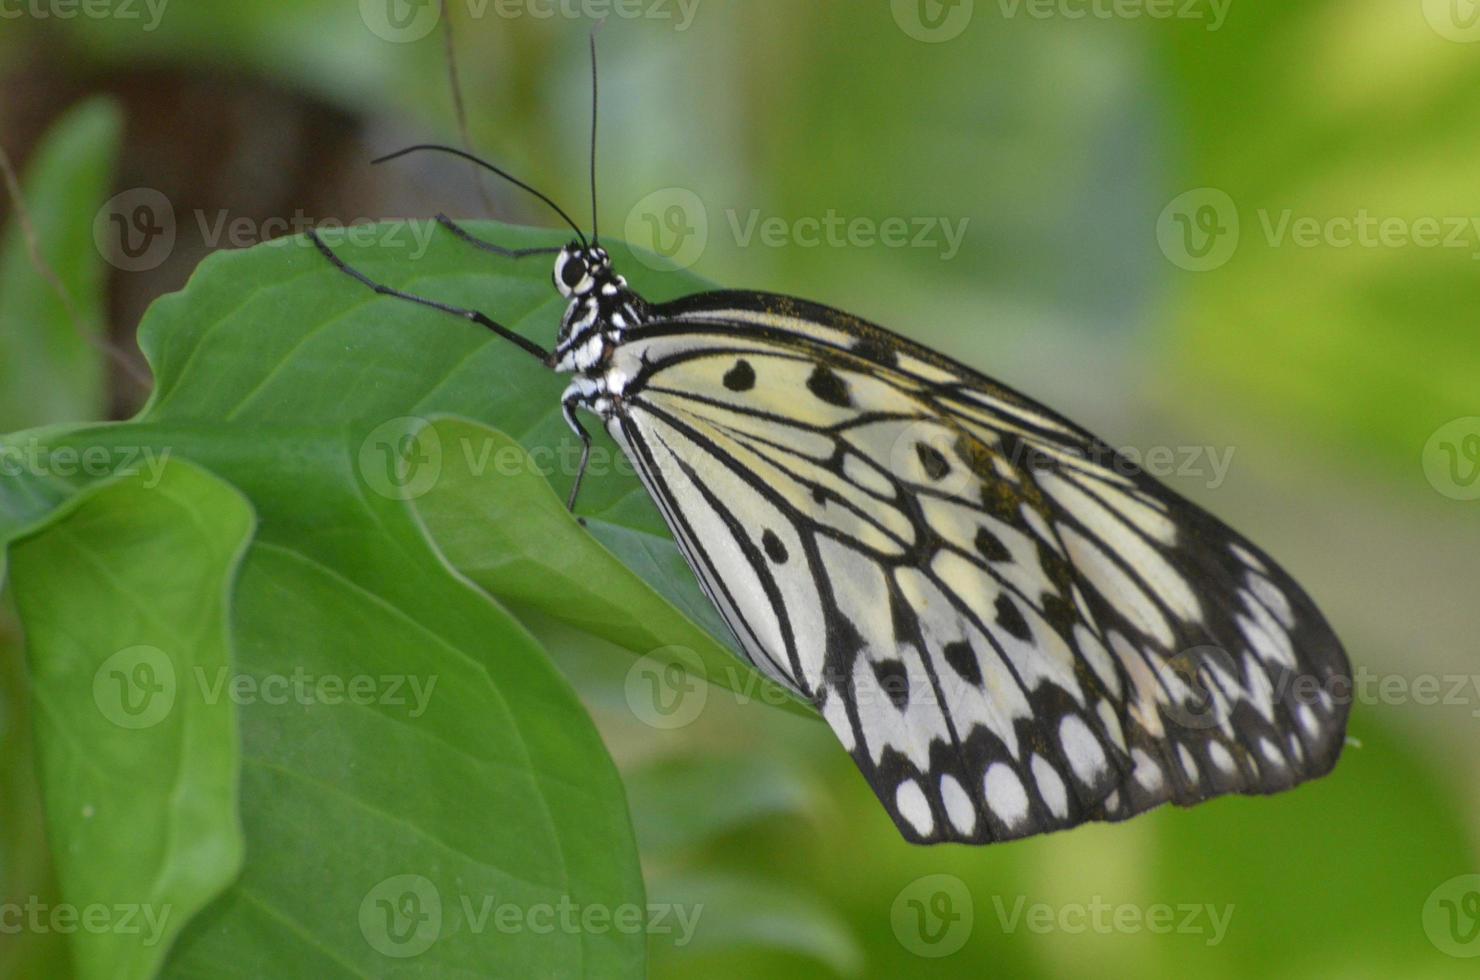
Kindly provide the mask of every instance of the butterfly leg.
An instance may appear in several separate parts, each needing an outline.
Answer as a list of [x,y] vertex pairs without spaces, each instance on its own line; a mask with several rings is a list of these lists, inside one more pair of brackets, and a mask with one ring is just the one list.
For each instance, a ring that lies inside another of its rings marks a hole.
[[577,500],[583,479],[588,466],[592,447],[591,436],[576,416],[575,409],[583,403],[584,394],[574,390],[574,384],[562,399],[562,412],[568,424],[582,441],[582,452],[578,468],[567,503],[569,512],[574,513]]
[[467,244],[506,258],[517,259],[535,255],[555,255],[562,250],[557,247],[538,247],[519,249],[510,249],[476,237],[457,224],[443,213],[438,213],[435,218],[437,222]]
[[349,265],[337,256],[319,236],[315,230],[308,230],[307,235],[314,245],[336,268],[370,288],[377,294],[391,296],[464,318],[488,329],[515,344],[548,365],[550,353],[526,338],[505,327],[478,311],[455,306],[395,289],[377,282]]

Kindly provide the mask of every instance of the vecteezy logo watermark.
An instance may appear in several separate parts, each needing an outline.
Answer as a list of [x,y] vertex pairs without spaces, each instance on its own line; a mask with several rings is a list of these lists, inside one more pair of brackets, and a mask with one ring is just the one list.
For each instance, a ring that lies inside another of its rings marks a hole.
[[[424,417],[400,417],[378,425],[361,443],[358,458],[359,473],[374,492],[390,499],[413,500],[431,491],[443,474],[444,462],[460,458],[467,473],[476,478],[490,474],[507,477],[531,473],[547,478],[555,474],[573,476],[582,469],[583,448],[573,438],[553,446],[526,446],[497,442],[493,439],[458,438],[453,446],[444,446],[441,436]],[[597,444],[585,459],[585,475],[596,479],[610,475],[636,476],[636,470],[624,453]]]
[[636,251],[637,258],[653,268],[665,270],[688,268],[700,259],[708,243],[709,223],[707,208],[697,194],[685,188],[670,187],[655,191],[641,199],[628,213],[625,228],[627,240],[649,251]]
[[1471,416],[1452,420],[1435,431],[1425,445],[1422,462],[1425,475],[1432,487],[1441,494],[1455,500],[1470,501],[1480,499],[1480,417]]
[[154,947],[161,942],[173,909],[173,904],[125,903],[112,904],[94,903],[79,905],[68,903],[47,903],[32,895],[24,902],[0,902],[0,935],[35,934],[73,934],[78,933],[140,936],[139,943],[145,947]]
[[[830,208],[820,214],[791,218],[763,215],[760,209],[725,208],[722,226],[738,248],[759,247],[928,249],[937,252],[942,261],[952,260],[959,252],[971,219],[939,216],[892,217],[846,216]],[[629,211],[626,223],[626,239],[652,253],[636,252],[640,260],[654,268],[666,270],[691,267],[703,254],[709,242],[711,224],[708,210],[701,197],[686,188],[668,187],[645,196]]]
[[440,436],[435,428],[419,417],[397,417],[379,425],[362,441],[358,456],[358,469],[363,480],[375,493],[392,500],[412,500],[424,495],[434,487],[441,474],[442,462],[442,448]]
[[920,249],[936,251],[942,261],[949,261],[958,254],[969,223],[969,218],[952,219],[944,216],[889,217],[878,219],[863,216],[845,217],[832,208],[819,215],[789,219],[778,216],[762,217],[759,209],[751,209],[742,215],[738,209],[728,209],[725,213],[729,228],[737,245],[745,249],[754,242],[768,248],[797,247]]
[[[200,703],[216,704],[226,700],[235,704],[379,706],[410,709],[405,714],[412,719],[420,718],[427,710],[438,676],[311,673],[299,666],[288,673],[257,673],[233,672],[225,666],[209,669],[195,664],[188,673]],[[178,700],[179,682],[173,660],[156,646],[138,645],[114,653],[94,672],[93,700],[104,717],[120,727],[136,730],[157,726],[168,717]]]
[[1188,271],[1203,272],[1218,268],[1225,264],[1237,250],[1240,236],[1239,213],[1231,197],[1220,189],[1205,187],[1184,192],[1168,204],[1160,214],[1156,227],[1156,237],[1163,254],[1174,264]]
[[442,904],[440,892],[430,880],[421,875],[403,874],[384,879],[367,892],[360,905],[358,919],[361,934],[372,948],[383,955],[394,958],[411,958],[425,952],[440,937],[442,926]]
[[1433,945],[1446,955],[1457,958],[1472,958],[1480,956],[1480,874],[1464,874],[1450,879],[1434,889],[1427,898],[1422,913],[1423,929]]
[[147,33],[155,31],[159,27],[169,0],[0,0],[0,21],[27,18],[38,20],[71,20],[79,17],[90,20],[143,21],[142,30]]
[[149,728],[158,724],[168,716],[175,702],[177,682],[173,661],[162,649],[148,645],[137,645],[116,652],[103,662],[95,672],[93,682],[94,703],[105,718],[122,728],[136,730]]
[[1126,20],[1193,21],[1205,23],[1207,32],[1218,31],[1225,22],[1232,0],[997,0],[1001,14],[1006,20],[1024,16],[1037,20]]
[[624,691],[629,708],[638,719],[656,729],[669,730],[687,726],[697,719],[707,702],[709,684],[703,662],[693,650],[680,646],[668,646],[653,651],[634,662],[626,675]]
[[1440,36],[1448,40],[1463,43],[1480,42],[1480,0],[1423,0],[1422,7],[1424,16],[1430,27]]
[[1063,903],[1029,902],[1026,896],[1017,895],[1010,904],[1001,896],[993,896],[992,905],[1003,934],[1012,935],[1022,928],[1039,935],[1061,933],[1075,935],[1093,932],[1100,935],[1149,933],[1159,935],[1201,935],[1208,947],[1219,945],[1226,936],[1234,910],[1232,903],[1220,906],[1209,903],[1155,903],[1146,905],[1106,902],[1097,894],[1087,903]]
[[[291,216],[260,218],[232,215],[229,209],[195,210],[192,216],[201,241],[210,249],[245,248],[273,239],[302,234],[311,229],[342,230],[341,238],[350,245],[404,251],[411,260],[423,257],[440,225],[434,220],[357,217],[346,222],[335,218],[312,218],[300,209]],[[179,219],[168,197],[156,189],[143,187],[125,191],[113,197],[98,210],[93,221],[93,239],[100,254],[113,266],[127,272],[149,271],[162,265],[174,251],[179,233]]]
[[160,482],[164,465],[168,462],[172,451],[167,447],[160,449],[150,446],[48,446],[35,437],[30,437],[22,444],[0,444],[0,475],[12,477],[23,475],[68,478],[83,476],[98,478],[105,476],[136,476],[147,473],[142,482],[143,489],[154,489]]
[[[675,32],[686,31],[692,23],[700,0],[462,0],[467,16],[475,21],[491,16],[511,20],[523,19],[542,20],[560,19],[598,21],[611,17],[626,20],[640,19],[673,22]],[[440,19],[441,7],[439,0],[360,0],[361,20],[377,37],[396,43],[411,43],[426,37],[435,29]]]
[[[1256,213],[1264,242],[1270,248],[1390,249],[1467,250],[1472,258],[1480,261],[1480,216],[1379,216],[1362,207],[1349,214],[1325,215],[1299,215],[1292,209],[1259,208]],[[1216,188],[1199,188],[1179,195],[1163,209],[1155,230],[1162,253],[1174,264],[1189,271],[1204,272],[1222,267],[1233,257],[1240,244],[1240,211],[1230,195]]]
[[891,926],[896,937],[904,948],[915,955],[928,958],[941,958],[958,952],[968,941],[974,927],[974,910],[971,892],[963,880],[948,874],[937,874],[916,879],[899,892],[891,906]]
[[441,892],[431,880],[419,874],[401,874],[381,881],[368,891],[359,907],[360,932],[372,949],[391,958],[411,958],[426,951],[445,934],[485,935],[490,929],[502,935],[529,934],[603,935],[615,932],[623,934],[675,935],[674,945],[681,948],[692,941],[704,906],[666,903],[624,904],[578,903],[566,894],[553,902],[519,903],[499,900],[496,895],[460,893],[454,902],[444,903]]
[[93,224],[93,239],[98,252],[111,264],[122,271],[135,272],[151,270],[161,265],[173,251],[176,239],[176,218],[172,204],[164,194],[154,188],[140,187],[124,191],[109,199],[96,213]]
[[1157,682],[1168,698],[1162,708],[1164,717],[1172,723],[1190,731],[1203,731],[1220,726],[1231,717],[1232,707],[1224,693],[1224,684],[1236,683],[1243,675],[1228,652],[1214,645],[1200,645],[1179,652],[1156,665]]
[[973,16],[974,0],[891,0],[891,10],[896,24],[910,37],[926,43],[941,43],[955,39],[965,31]]

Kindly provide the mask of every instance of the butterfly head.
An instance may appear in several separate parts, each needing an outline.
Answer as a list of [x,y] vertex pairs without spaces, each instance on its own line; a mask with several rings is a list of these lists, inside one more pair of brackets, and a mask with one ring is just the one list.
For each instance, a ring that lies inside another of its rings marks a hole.
[[641,319],[644,304],[629,287],[625,278],[613,270],[609,253],[599,245],[575,241],[563,248],[556,258],[553,271],[554,284],[568,302],[552,359],[553,366],[560,371],[591,371],[606,363],[611,348],[620,334]]
[[554,283],[562,296],[568,299],[577,299],[589,295],[605,284],[613,281],[610,257],[606,250],[596,245],[588,245],[575,241],[564,247],[556,257],[553,273]]

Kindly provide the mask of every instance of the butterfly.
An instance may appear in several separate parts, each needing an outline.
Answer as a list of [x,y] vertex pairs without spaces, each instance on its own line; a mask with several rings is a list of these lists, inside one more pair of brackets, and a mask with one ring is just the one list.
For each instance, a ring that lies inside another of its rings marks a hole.
[[657,305],[642,298],[614,268],[594,225],[590,239],[555,201],[497,167],[455,147],[419,145],[380,159],[429,148],[465,157],[538,197],[570,225],[577,237],[562,248],[508,249],[477,238],[444,216],[436,220],[469,244],[508,258],[553,255],[553,284],[567,304],[550,351],[478,312],[382,286],[346,264],[313,232],[310,239],[334,265],[377,291],[463,317],[493,331],[572,379],[560,400],[565,419],[583,443],[582,474],[592,445],[579,413],[592,413],[629,457],[689,565],[751,664],[816,708],[852,757],[907,841],[986,844],[1136,815],[1168,802],[1188,806],[1222,794],[1274,794],[1332,770],[1344,744],[1351,670],[1341,644],[1309,596],[1273,559],[1212,515],[1176,494],[1090,432],[978,371],[856,316],[802,299],[752,291],[712,291]]

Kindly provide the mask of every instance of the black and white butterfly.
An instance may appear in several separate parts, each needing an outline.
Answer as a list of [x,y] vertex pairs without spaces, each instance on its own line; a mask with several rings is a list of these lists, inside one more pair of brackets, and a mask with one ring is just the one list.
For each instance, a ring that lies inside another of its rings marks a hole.
[[788,296],[726,290],[651,305],[616,272],[594,229],[590,240],[552,200],[501,170],[452,147],[431,147],[467,157],[541,198],[575,229],[576,240],[561,249],[504,250],[438,218],[466,242],[507,257],[554,254],[554,285],[569,302],[550,352],[483,315],[378,285],[339,260],[315,234],[314,243],[339,267],[376,290],[477,321],[573,378],[562,399],[565,418],[590,449],[577,411],[593,412],[632,461],[701,584],[753,665],[818,708],[909,841],[986,843],[1136,815],[1167,801],[1187,806],[1225,793],[1272,794],[1330,771],[1343,748],[1351,670],[1337,638],[1305,592],[1259,548],[1149,476],[1084,429],[974,370],[855,316]]

